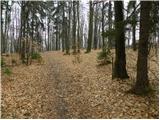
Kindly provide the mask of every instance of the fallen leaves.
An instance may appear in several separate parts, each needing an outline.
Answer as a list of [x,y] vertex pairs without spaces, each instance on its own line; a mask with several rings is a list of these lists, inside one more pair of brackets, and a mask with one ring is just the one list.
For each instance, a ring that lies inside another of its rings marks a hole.
[[[112,80],[111,71],[112,73],[112,68],[111,64],[104,66],[97,66],[97,54],[100,50],[97,50],[85,55],[82,51],[79,59],[82,61],[72,64],[76,57],[73,55],[68,56],[59,51],[53,52],[47,52],[43,53],[43,56],[45,63],[44,65],[40,65],[34,64],[29,66],[25,66],[21,65],[13,67],[13,74],[9,77],[2,74],[2,118],[98,118],[154,118],[158,118],[158,80],[155,79],[151,72],[149,72],[149,76],[151,85],[156,88],[156,91],[150,100],[146,97],[142,97],[131,94],[127,94],[126,91],[129,90],[135,81],[136,69],[136,59],[137,53],[131,50],[127,50],[127,70],[129,74],[130,79],[123,81]],[[158,76],[158,67],[155,62],[151,60],[150,63],[150,70],[154,71],[155,75]]]

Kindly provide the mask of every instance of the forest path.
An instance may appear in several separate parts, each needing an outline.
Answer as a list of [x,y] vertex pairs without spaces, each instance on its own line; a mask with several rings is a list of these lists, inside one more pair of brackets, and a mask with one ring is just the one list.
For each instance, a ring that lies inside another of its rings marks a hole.
[[[83,52],[80,56],[68,55],[63,55],[63,52],[47,52],[43,53],[43,57],[45,62],[43,65],[38,65],[34,64],[26,67],[22,65],[12,68],[13,74],[10,76],[2,75],[2,118],[153,118],[157,117],[158,113],[157,102],[149,103],[147,97],[142,97],[129,94],[126,94],[125,91],[129,90],[134,81],[131,79],[124,81],[117,81],[111,79],[111,64],[106,66],[98,66],[96,61],[97,51],[93,51],[89,54],[84,54]],[[132,52],[127,52],[129,53],[127,64],[132,66],[128,67],[128,72],[130,76],[134,77],[135,75],[133,71],[134,67],[136,64],[136,60],[131,57],[136,58]],[[157,81],[152,81],[156,86]],[[77,61],[77,57],[79,57],[80,63]],[[155,66],[151,65],[155,70]]]

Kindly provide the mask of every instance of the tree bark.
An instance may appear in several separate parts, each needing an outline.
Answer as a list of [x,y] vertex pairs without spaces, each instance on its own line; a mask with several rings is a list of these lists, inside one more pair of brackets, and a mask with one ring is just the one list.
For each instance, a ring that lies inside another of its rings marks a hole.
[[136,51],[136,36],[135,38],[136,30],[136,26],[133,26],[132,31],[132,43],[133,41],[132,46],[134,51]]
[[9,25],[8,16],[9,18],[8,13],[8,11],[9,5],[7,0],[6,5],[5,18],[5,29],[4,33],[5,31],[4,43],[5,47],[4,45],[4,53],[7,52],[8,44],[8,33]]
[[126,62],[125,47],[125,38],[124,31],[123,16],[123,2],[121,1],[114,1],[115,15],[115,25],[116,33],[115,38],[116,42],[115,51],[116,55],[115,56],[115,61],[114,65],[113,78],[119,78],[123,79],[125,78],[129,78],[128,74],[127,73],[126,66]]
[[78,21],[77,19],[78,23],[78,27],[77,30],[78,28],[77,33],[77,52],[80,53],[80,26],[79,13],[79,1],[77,1],[77,17]]
[[[58,25],[56,26],[56,50],[58,50],[58,41],[59,41],[59,36],[58,36],[59,31],[58,31]],[[58,24],[58,23],[57,23]]]
[[93,11],[94,13],[93,4],[91,0],[90,2],[90,10],[89,21],[89,25],[88,38],[88,42],[87,49],[86,53],[89,53],[91,50],[92,43],[93,35]]
[[151,6],[152,2],[150,1],[141,1],[141,5],[140,20],[140,34],[139,47],[138,52],[137,69],[137,75],[136,80],[137,78],[136,83],[134,89],[134,93],[139,94],[144,94],[148,92],[149,88],[148,71],[147,64],[148,66],[148,60],[147,62],[148,54],[148,42],[149,38],[150,24],[150,14]]
[[47,24],[48,28],[48,32],[47,30],[48,34],[48,47],[47,48],[49,52],[50,50],[50,18],[48,18],[48,26]]
[[75,4],[76,6],[76,1],[73,1],[73,25],[72,30],[73,28],[72,33],[73,31],[73,37],[72,35],[73,39],[73,44],[72,49],[73,47],[73,52],[75,55],[76,51],[76,11]]
[[66,28],[67,32],[67,36],[66,45],[66,54],[70,54],[70,42],[71,36],[70,38],[71,30],[71,8],[72,10],[71,2],[68,2],[68,15],[69,19],[68,22],[65,23]]
[[[132,17],[134,21],[134,24],[132,26],[132,46],[134,51],[136,51],[136,13],[133,13],[133,17]],[[133,9],[135,9],[136,0],[133,4]]]
[[[109,2],[108,15],[109,27],[109,31],[111,31],[112,27],[112,5],[110,0]],[[110,49],[112,45],[112,43],[111,45],[112,41],[112,36],[110,34],[108,37],[108,45]]]
[[66,32],[65,29],[65,24],[64,26],[65,19],[64,21],[65,17],[65,9],[64,11],[65,6],[65,2],[64,1],[60,1],[62,6],[62,14],[61,12],[62,16],[62,22],[61,26],[62,32],[61,36],[62,40],[61,38],[62,42],[62,52],[66,51],[65,50],[65,42],[66,38],[65,33]]
[[97,47],[97,39],[98,41],[97,33],[97,29],[98,25],[97,27],[98,23],[97,25],[98,20],[97,16],[98,18],[98,7],[96,3],[95,14],[94,19],[95,17],[94,26],[94,48],[96,51]]
[[103,33],[104,35],[104,13],[105,15],[104,10],[104,0],[102,3],[102,50],[105,51],[105,39]]
[[[3,26],[4,22],[2,16],[1,17],[1,50],[2,52],[0,53],[4,53],[5,51],[5,41],[4,37]],[[1,2],[1,16],[3,12],[3,4]]]

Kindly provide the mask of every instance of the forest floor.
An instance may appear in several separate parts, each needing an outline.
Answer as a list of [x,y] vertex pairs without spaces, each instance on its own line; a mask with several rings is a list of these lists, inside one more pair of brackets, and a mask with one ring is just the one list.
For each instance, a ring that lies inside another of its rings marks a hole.
[[42,53],[44,64],[40,65],[35,63],[29,66],[21,65],[16,66],[11,68],[13,73],[9,77],[2,72],[2,78],[1,85],[2,89],[1,114],[1,118],[58,118],[98,118],[96,119],[105,118],[158,118],[159,114],[158,99],[158,59],[154,56],[150,56],[149,65],[149,77],[152,87],[155,91],[151,94],[147,96],[139,96],[127,93],[125,92],[133,86],[135,82],[136,70],[137,52],[133,52],[132,50],[127,50],[127,70],[130,78],[125,80],[118,80],[116,79],[112,80],[112,65],[98,66],[97,59],[97,54],[101,50],[94,50],[88,54],[84,54],[83,50],[79,56],[80,64],[77,60],[77,56],[73,55],[63,55],[61,51],[47,52]]

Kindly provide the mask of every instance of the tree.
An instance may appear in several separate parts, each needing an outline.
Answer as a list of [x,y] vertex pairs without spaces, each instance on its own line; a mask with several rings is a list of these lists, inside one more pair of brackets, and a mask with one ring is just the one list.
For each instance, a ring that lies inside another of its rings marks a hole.
[[102,3],[102,44],[103,42],[102,47],[102,51],[106,52],[105,51],[105,43],[104,30],[104,13],[105,15],[104,11],[105,5],[104,4],[104,0]]
[[89,18],[89,25],[88,36],[88,40],[87,49],[86,53],[89,53],[91,50],[92,43],[93,33],[93,14],[94,10],[92,1],[90,1],[90,6],[89,4],[90,8],[90,12],[88,13],[90,13]]
[[59,27],[58,22],[58,18],[59,17],[55,18],[55,22],[56,26],[55,25],[56,33],[56,45],[55,43],[56,47],[55,49],[58,50],[58,46],[59,38]]
[[[139,17],[135,14],[137,14],[136,11],[133,10],[136,10],[136,1],[130,1],[128,4],[127,9],[127,13],[131,13],[129,12],[134,11],[130,19],[131,19],[130,22],[131,20],[132,34],[132,47],[135,52],[136,50],[136,31],[137,17]],[[129,31],[130,33],[130,28]]]
[[97,49],[97,44],[98,42],[97,43],[98,39],[98,35],[97,37],[98,30],[97,26],[98,28],[98,4],[95,5],[95,9],[94,22],[94,49]]
[[[158,47],[159,43],[158,45],[159,41],[159,11],[158,13],[159,9],[159,1],[155,1],[152,3],[151,12],[151,19],[150,17],[151,21],[151,27],[150,31],[152,35],[150,37],[151,41],[150,39],[149,45],[149,49],[150,49],[152,48],[150,47],[155,48],[155,52],[158,57],[158,53],[157,55],[158,51]],[[150,53],[150,50],[149,51]]]
[[149,36],[150,26],[151,28],[150,23],[150,13],[152,2],[148,1],[141,1],[141,6],[140,10],[141,8],[140,17],[140,36],[138,52],[137,68],[137,72],[136,83],[133,89],[133,92],[136,94],[143,94],[148,93],[149,87],[148,70],[147,66],[148,64],[147,57],[148,59],[148,44]]
[[48,29],[47,31],[48,33],[48,45],[47,50],[50,51],[50,18],[48,17],[47,25]]
[[[4,33],[3,28],[4,20],[2,16],[1,17],[1,53],[4,53],[5,51],[5,44]],[[4,8],[4,2],[5,1],[1,2],[1,15],[2,15]]]
[[62,3],[62,20],[63,18],[62,23],[62,51],[63,53],[65,49],[65,45],[66,37],[65,34],[66,36],[65,32],[66,34],[66,29],[65,25],[67,25],[65,23],[67,19],[65,17],[65,1],[62,1],[61,5]]
[[114,1],[115,17],[115,32],[116,30],[115,39],[116,43],[115,48],[115,58],[114,67],[113,74],[113,78],[123,78],[121,79],[127,78],[129,77],[127,73],[126,66],[126,62],[125,47],[125,39],[124,30],[123,15],[123,2],[121,1]]
[[[134,51],[136,51],[136,13],[134,11],[132,19],[133,20],[132,25],[132,46]],[[132,1],[133,5],[133,9],[135,9],[135,7],[136,1]]]
[[76,1],[73,1],[73,28],[72,26],[73,31],[72,29],[73,35],[73,39],[72,37],[73,41],[73,52],[75,55],[76,51]]
[[77,30],[78,28],[77,33],[77,52],[80,53],[80,25],[79,12],[79,1],[77,1],[77,16],[78,26]]
[[67,37],[66,41],[65,39],[66,43],[66,54],[70,54],[69,50],[70,52],[70,42],[71,36],[70,38],[71,28],[71,11],[72,7],[71,9],[72,5],[71,7],[71,2],[68,2],[68,23],[66,18],[65,27],[67,28],[65,28],[67,31],[66,35]]
[[[2,37],[2,53],[8,52],[8,42],[9,44],[8,38],[9,26],[11,19],[11,6],[13,5],[9,5],[9,1],[2,1],[1,4],[1,14],[5,9],[4,21],[3,19],[3,15],[1,18],[1,28],[2,26],[1,31],[2,35],[1,33]],[[3,28],[3,24],[4,26],[4,31]]]
[[[109,2],[108,15],[108,21],[109,27],[109,31],[111,31],[112,27],[112,5],[110,0]],[[108,42],[109,50],[110,48],[112,44],[111,45],[112,41],[112,36],[110,34],[108,37]]]

